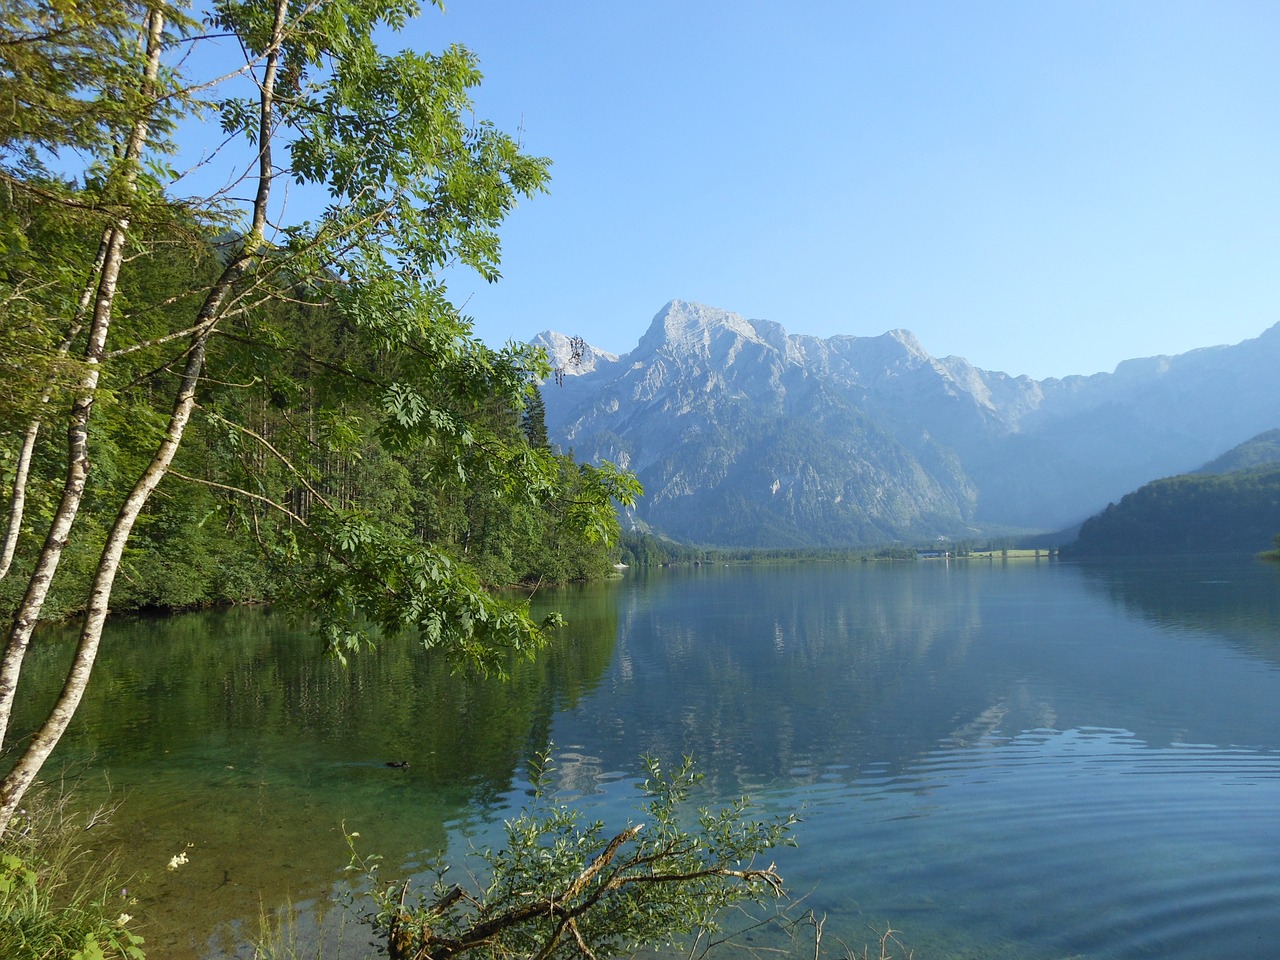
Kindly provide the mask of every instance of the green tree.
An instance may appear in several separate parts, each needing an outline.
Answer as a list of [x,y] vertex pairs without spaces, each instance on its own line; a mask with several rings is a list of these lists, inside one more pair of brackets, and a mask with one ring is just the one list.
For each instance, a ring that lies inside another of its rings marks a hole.
[[522,418],[522,426],[529,443],[536,447],[547,447],[549,442],[545,420],[546,410],[540,389],[535,385],[532,390]]
[[[398,29],[419,12],[412,0],[217,0],[205,12],[209,34],[222,33],[246,56],[241,68],[225,75],[197,75],[190,21],[179,8],[148,0],[83,7],[46,0],[9,0],[4,10],[17,42],[0,45],[0,94],[33,105],[41,90],[21,77],[48,78],[47,121],[2,128],[5,236],[20,234],[24,221],[45,225],[39,250],[9,243],[0,277],[4,344],[18,346],[17,366],[50,371],[4,393],[4,422],[18,448],[14,478],[10,527],[20,535],[9,575],[24,578],[23,595],[9,622],[0,674],[0,746],[17,754],[0,788],[0,834],[66,728],[89,678],[123,558],[137,530],[159,532],[164,505],[152,495],[178,481],[200,485],[231,515],[247,522],[269,510],[274,526],[263,542],[292,575],[293,597],[314,607],[335,653],[357,649],[374,629],[390,635],[413,629],[424,644],[461,661],[499,670],[507,651],[529,649],[544,638],[525,605],[495,599],[466,561],[354,497],[327,489],[324,469],[358,460],[373,438],[385,450],[431,449],[434,470],[510,503],[546,503],[564,491],[563,466],[550,451],[512,442],[477,413],[490,401],[522,410],[532,382],[552,373],[543,354],[528,348],[487,349],[449,301],[440,269],[457,263],[498,279],[498,226],[517,201],[545,189],[549,165],[488,124],[471,121],[468,93],[481,79],[473,55],[457,46],[436,54],[382,52],[374,38],[384,28]],[[34,736],[16,739],[8,728],[25,654],[64,557],[84,562],[89,579],[79,644],[58,701]],[[226,142],[212,161],[233,173],[229,190],[187,199],[168,159],[177,149],[178,117],[216,117]],[[607,466],[579,470],[566,516],[583,533],[606,540],[617,529],[613,501],[630,502],[639,491],[633,479]],[[299,310],[335,318],[351,348],[343,357],[312,355],[298,331]],[[266,414],[322,392],[316,415],[269,434]],[[319,214],[291,223],[278,186],[322,198]],[[139,270],[184,250],[192,266],[185,283]],[[235,456],[187,458],[188,433],[216,438]],[[41,422],[66,424],[65,448],[39,444]],[[23,510],[28,489],[53,491],[34,521]],[[64,145],[77,148],[57,174],[46,168]],[[110,519],[104,529],[83,520],[82,508]]]

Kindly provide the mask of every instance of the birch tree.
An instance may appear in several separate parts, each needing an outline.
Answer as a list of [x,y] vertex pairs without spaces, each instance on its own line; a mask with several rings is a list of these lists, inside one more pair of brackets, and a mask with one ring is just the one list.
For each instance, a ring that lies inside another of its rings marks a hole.
[[[375,365],[326,361],[325,376],[379,414],[346,426],[350,449],[372,432],[385,444],[428,444],[459,478],[517,500],[563,496],[577,528],[605,538],[616,529],[613,501],[630,502],[639,491],[633,479],[610,468],[583,467],[568,494],[561,464],[548,450],[510,445],[467,415],[494,396],[518,409],[549,370],[543,355],[519,345],[495,351],[480,344],[448,297],[441,272],[462,265],[491,281],[499,278],[497,227],[517,202],[546,188],[548,161],[525,155],[516,140],[471,117],[468,93],[481,79],[474,56],[457,46],[436,54],[380,51],[374,34],[403,27],[420,12],[410,0],[222,0],[196,12],[157,2],[66,4],[51,0],[3,0],[7,34],[0,35],[0,109],[0,185],[9,251],[0,280],[0,334],[17,375],[0,398],[15,453],[2,575],[25,577],[25,594],[9,620],[0,672],[0,746],[13,760],[0,788],[0,835],[66,729],[89,681],[126,545],[160,484],[195,483],[272,512],[284,527],[288,558],[298,573],[296,599],[312,606],[334,653],[359,649],[373,629],[386,636],[409,631],[444,656],[498,670],[509,651],[531,649],[545,637],[525,605],[499,601],[458,558],[326,491],[323,478],[301,461],[306,437],[285,444],[203,402],[213,386],[270,392],[269,357],[303,348],[272,322],[271,302],[302,303],[336,313]],[[34,734],[8,729],[26,652],[68,545],[86,543],[96,556],[77,648],[57,703]],[[290,476],[298,496],[279,500],[251,476],[180,473],[173,466],[192,422],[202,417],[260,452],[256,460]],[[175,238],[206,249],[208,270],[184,288],[150,297],[127,281],[132,257],[158,257]],[[38,526],[24,510],[40,436],[56,425],[66,431],[62,454],[42,467],[60,491]],[[200,122],[206,133],[200,169],[227,172],[225,187],[192,196],[172,157]],[[110,475],[93,488],[116,505],[106,534],[81,521],[96,450],[112,457]],[[29,223],[56,223],[52,239],[30,250]],[[319,199],[295,220],[284,193]]]

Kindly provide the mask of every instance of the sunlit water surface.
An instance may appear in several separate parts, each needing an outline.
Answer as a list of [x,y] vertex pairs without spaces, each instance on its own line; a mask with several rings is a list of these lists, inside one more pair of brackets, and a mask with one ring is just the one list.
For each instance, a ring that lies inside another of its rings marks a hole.
[[[553,741],[560,793],[620,826],[633,814],[640,755],[697,757],[708,803],[750,793],[770,812],[800,811],[799,846],[778,856],[790,889],[827,920],[825,937],[862,945],[891,923],[917,958],[1191,958],[1266,955],[1280,939],[1280,571],[1273,565],[1218,559],[1091,566],[1042,561],[808,565],[660,571],[540,596],[536,602],[562,608],[572,623],[554,648],[501,683],[456,677],[422,653],[393,644],[344,668],[322,659],[308,631],[264,609],[113,622],[90,694],[56,759],[82,773],[81,796],[100,796],[105,771],[120,808],[98,843],[124,842],[137,918],[157,959],[246,955],[259,918],[289,903],[304,907],[298,935],[311,936],[315,904],[345,887],[343,825],[384,858],[383,872],[415,872],[443,849],[453,858],[497,838],[495,825],[526,801],[528,758]],[[30,724],[70,652],[68,639],[50,632],[32,654],[37,677],[18,722]],[[341,956],[362,956],[369,937],[348,927]],[[188,864],[169,872],[168,858],[185,850]]]

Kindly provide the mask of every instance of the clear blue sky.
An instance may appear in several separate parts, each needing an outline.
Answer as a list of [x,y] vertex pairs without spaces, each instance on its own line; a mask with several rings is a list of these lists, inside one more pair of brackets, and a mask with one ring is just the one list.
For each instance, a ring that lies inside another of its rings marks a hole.
[[820,336],[911,329],[931,354],[964,356],[979,367],[1039,378],[1111,370],[1120,360],[1248,339],[1280,319],[1280,3],[1150,0],[934,0],[733,0],[557,0],[451,0],[444,15],[431,7],[394,42],[425,50],[460,41],[477,52],[487,78],[476,110],[554,161],[551,193],[522,205],[504,230],[504,279],[494,287],[464,276],[451,286],[485,340],[523,339],[551,327],[616,352],[630,349],[669,298],[696,300]]

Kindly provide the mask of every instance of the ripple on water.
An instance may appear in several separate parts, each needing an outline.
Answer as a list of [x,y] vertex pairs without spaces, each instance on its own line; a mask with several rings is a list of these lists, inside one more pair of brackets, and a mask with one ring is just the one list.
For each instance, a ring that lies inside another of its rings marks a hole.
[[967,932],[1044,948],[1045,956],[1133,957],[1154,956],[1253,955],[1259,937],[1280,937],[1280,871],[1274,855],[1280,848],[1280,755],[1244,748],[1181,743],[1153,748],[1126,731],[1087,728],[1067,731],[1037,730],[1011,738],[991,737],[970,745],[939,748],[896,772],[874,765],[839,784],[824,781],[802,787],[807,822],[802,837],[812,873],[792,880],[813,885],[815,902],[835,913],[861,902],[877,902],[899,926],[911,924],[914,945],[933,956],[948,956],[944,931],[930,944],[932,904],[948,902],[947,928],[963,917]]

